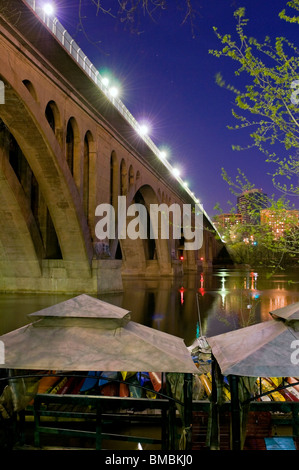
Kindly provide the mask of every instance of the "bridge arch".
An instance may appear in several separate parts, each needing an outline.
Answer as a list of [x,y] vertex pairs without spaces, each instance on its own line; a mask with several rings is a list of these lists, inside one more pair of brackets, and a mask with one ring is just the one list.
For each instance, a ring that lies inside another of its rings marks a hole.
[[96,189],[95,178],[93,178],[96,168],[96,152],[95,141],[92,132],[88,130],[85,134],[84,141],[83,168],[83,183],[82,188],[83,194],[82,198],[84,211],[89,227],[93,227],[95,209],[96,197]]
[[66,132],[66,136],[65,140],[66,146],[65,153],[66,151],[66,160],[68,164],[70,171],[74,178],[76,185],[79,190],[80,186],[80,136],[79,127],[75,118],[74,117],[70,117],[67,123]]
[[37,103],[38,99],[35,87],[34,86],[30,80],[26,79],[25,78],[22,82],[26,88]]
[[128,191],[128,176],[127,167],[126,163],[124,159],[122,159],[120,165],[120,195],[125,196],[127,195]]
[[62,145],[62,130],[61,117],[60,112],[56,103],[52,100],[50,100],[47,104],[45,110],[45,115],[47,120],[57,139],[60,145],[61,147]]
[[129,170],[129,189],[130,191],[133,186],[134,186],[135,182],[134,170],[132,165],[130,165]]
[[115,151],[114,150],[111,152],[110,161],[110,204],[115,208],[113,209],[117,209],[118,185],[118,173],[119,175],[118,166],[118,161],[117,156]]
[[[92,247],[86,223],[84,219],[83,209],[81,209],[79,195],[56,137],[49,125],[44,112],[31,94],[21,81],[12,73],[7,77],[1,77],[5,84],[5,106],[0,106],[0,117],[17,142],[25,157],[36,179],[52,218],[60,245],[65,267],[69,277],[78,277],[78,271],[84,277],[90,277],[91,271]],[[12,71],[8,64],[3,64],[3,70]],[[21,228],[17,227],[18,235],[22,237]],[[28,258],[33,256],[28,250]],[[16,119],[16,109],[18,113],[18,119]]]
[[[171,274],[170,241],[161,238],[153,239],[150,236],[150,226],[151,222],[150,215],[150,208],[151,204],[159,204],[160,202],[157,194],[151,186],[147,185],[140,185],[133,196],[127,200],[127,207],[131,204],[136,203],[144,205],[147,212],[147,238],[131,240],[128,237],[124,240],[119,240],[122,253],[123,265],[124,273],[132,274],[135,272],[142,273],[146,276],[167,275]],[[127,219],[127,225],[131,221]]]
[[34,217],[34,211],[32,207],[32,197],[34,192],[32,189],[31,180],[32,174],[29,169],[28,164],[22,158],[22,153],[16,141],[3,122],[0,118],[0,220],[2,221],[0,235],[0,275],[11,278],[21,275],[24,277],[39,277],[41,274],[41,258],[45,256],[44,248],[40,234],[39,228]]

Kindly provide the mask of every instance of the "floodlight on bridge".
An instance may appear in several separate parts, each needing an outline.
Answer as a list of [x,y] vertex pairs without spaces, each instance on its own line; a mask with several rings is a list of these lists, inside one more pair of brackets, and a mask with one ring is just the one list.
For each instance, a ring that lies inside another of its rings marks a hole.
[[163,150],[159,152],[159,157],[162,159],[166,159],[167,155],[167,152]]
[[139,128],[139,131],[140,135],[145,136],[149,134],[150,129],[148,125],[146,124],[141,124]]
[[103,77],[102,79],[102,83],[107,87],[108,87],[109,83],[110,82],[108,77]]
[[113,86],[114,87],[109,88],[109,90],[108,90],[110,95],[113,97],[114,97],[118,96],[119,92],[119,89],[118,88]]
[[178,168],[174,168],[173,167],[172,172],[175,177],[179,177],[180,176],[180,172]]
[[52,16],[53,15],[55,10],[54,11],[54,7],[53,4],[49,3],[45,3],[47,4],[44,4],[43,9],[44,13],[48,16]]

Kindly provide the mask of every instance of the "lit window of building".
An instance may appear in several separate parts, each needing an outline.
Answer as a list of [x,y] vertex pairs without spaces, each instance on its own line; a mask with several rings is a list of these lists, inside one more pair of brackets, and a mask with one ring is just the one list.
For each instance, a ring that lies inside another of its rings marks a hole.
[[261,212],[261,223],[269,226],[273,232],[276,240],[277,239],[284,235],[286,230],[289,230],[294,227],[298,227],[299,223],[299,210],[280,210],[262,209]]

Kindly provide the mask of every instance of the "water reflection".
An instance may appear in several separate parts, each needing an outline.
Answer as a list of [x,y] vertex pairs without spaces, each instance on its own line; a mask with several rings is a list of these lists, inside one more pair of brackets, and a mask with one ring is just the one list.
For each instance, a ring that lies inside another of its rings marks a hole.
[[[202,328],[202,334],[211,336],[269,319],[269,311],[288,305],[299,300],[298,286],[299,282],[299,273],[283,273],[270,277],[265,273],[261,272],[230,270],[219,270],[212,272],[203,272],[196,275],[186,275],[177,279],[154,279],[150,280],[138,279],[124,280],[124,291],[116,294],[106,294],[98,297],[103,300],[130,310],[132,314],[132,320],[140,323],[183,338],[187,345],[191,344],[199,333],[199,323]],[[1,294],[0,299],[0,335],[30,322],[28,314],[72,297],[72,295],[65,295]]]

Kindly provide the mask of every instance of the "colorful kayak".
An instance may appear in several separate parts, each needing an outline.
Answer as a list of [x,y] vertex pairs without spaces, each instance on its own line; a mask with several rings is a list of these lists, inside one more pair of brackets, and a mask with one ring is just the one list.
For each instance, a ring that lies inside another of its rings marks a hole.
[[162,382],[162,375],[161,373],[149,372],[149,376],[151,380],[153,387],[156,392],[158,392],[161,390]]
[[99,387],[100,387],[114,380],[118,380],[119,378],[119,373],[117,372],[110,371],[106,371],[101,373],[101,376],[98,382]]
[[90,390],[97,385],[101,372],[89,371],[88,374],[89,377],[86,378],[80,390],[81,393],[83,393]]
[[212,383],[207,376],[208,375],[202,374],[199,377],[204,387],[206,393],[208,397],[210,397],[212,393]]
[[130,395],[130,391],[128,385],[125,383],[121,382],[119,385],[119,396],[122,397],[129,397]]
[[299,393],[299,378],[295,377],[289,377],[288,376],[287,381],[289,384],[293,384],[293,388],[295,388]]
[[82,378],[77,382],[76,383],[72,391],[72,394],[76,394],[75,395],[80,393],[82,387],[84,382],[86,381],[84,380],[86,379]]
[[299,382],[298,378],[292,377],[288,377],[286,380],[289,385],[293,385],[290,387],[288,387],[288,388],[295,397],[299,400],[299,386],[298,382]]
[[136,374],[136,372],[123,371],[119,372],[121,373],[122,379],[124,381],[128,379]]
[[60,395],[73,393],[73,386],[75,385],[76,379],[75,377],[69,377],[66,382],[56,393]]
[[[289,388],[281,389],[280,388],[279,393],[288,401],[299,401],[299,399],[294,393],[293,395],[292,389],[288,387]],[[275,387],[283,386],[283,379],[277,378],[268,378],[269,384],[270,382],[272,386]]]
[[137,375],[137,380],[139,381],[140,385],[146,387],[151,382],[150,377],[148,372],[137,372],[136,377]]
[[115,382],[110,382],[103,385],[100,390],[100,394],[106,396],[119,396],[119,384]]
[[285,399],[284,397],[281,393],[277,391],[273,391],[273,386],[269,380],[265,378],[261,378],[262,389],[263,393],[268,392],[269,392],[268,395],[275,401],[285,401]]
[[134,375],[127,380],[129,388],[130,397],[137,398],[141,398],[143,389],[141,388],[138,380],[136,376],[137,375]]
[[61,377],[46,376],[46,377],[41,378],[39,382],[38,389],[37,393],[40,394],[45,393],[49,393],[56,383],[61,380]]
[[63,377],[65,378],[61,378],[55,386],[51,389],[50,394],[57,394],[66,383],[67,381],[67,377]]

